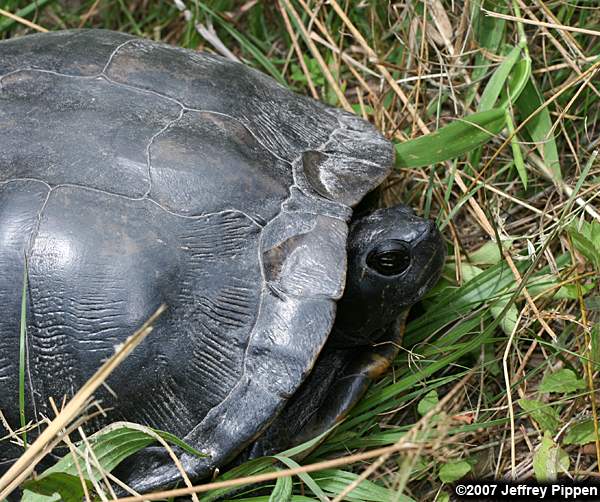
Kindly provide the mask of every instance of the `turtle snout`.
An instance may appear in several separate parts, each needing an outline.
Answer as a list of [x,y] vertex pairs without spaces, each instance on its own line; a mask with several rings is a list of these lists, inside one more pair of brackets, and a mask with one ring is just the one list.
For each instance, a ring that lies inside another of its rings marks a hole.
[[413,257],[417,260],[417,265],[423,285],[427,289],[433,286],[440,277],[445,260],[446,252],[443,237],[434,222],[430,220],[426,220],[423,225],[423,229],[419,238],[416,244],[413,248]]

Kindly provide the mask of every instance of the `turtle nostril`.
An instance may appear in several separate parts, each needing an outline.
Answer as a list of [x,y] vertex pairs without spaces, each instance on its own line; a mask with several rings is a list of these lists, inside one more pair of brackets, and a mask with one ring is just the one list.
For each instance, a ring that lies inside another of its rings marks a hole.
[[437,231],[435,224],[430,220],[422,220],[416,229],[416,234],[415,232],[416,240],[419,242],[425,239],[426,240],[434,236]]
[[433,220],[426,220],[423,232],[423,236],[430,237],[435,237],[439,232],[436,225]]

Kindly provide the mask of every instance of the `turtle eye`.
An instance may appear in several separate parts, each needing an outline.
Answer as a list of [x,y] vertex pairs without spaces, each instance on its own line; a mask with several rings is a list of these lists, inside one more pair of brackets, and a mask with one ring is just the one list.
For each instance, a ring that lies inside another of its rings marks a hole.
[[410,267],[411,259],[410,248],[408,244],[399,240],[390,240],[377,244],[369,253],[366,259],[366,264],[372,269],[384,276],[393,276],[401,274]]

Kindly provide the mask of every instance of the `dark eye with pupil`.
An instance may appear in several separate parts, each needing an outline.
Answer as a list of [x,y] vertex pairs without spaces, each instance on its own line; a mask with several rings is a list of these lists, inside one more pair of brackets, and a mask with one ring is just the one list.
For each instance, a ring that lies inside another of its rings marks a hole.
[[409,246],[405,243],[401,241],[389,241],[380,244],[368,254],[366,262],[368,266],[382,275],[391,276],[400,274],[406,270],[409,266],[411,261],[410,250]]

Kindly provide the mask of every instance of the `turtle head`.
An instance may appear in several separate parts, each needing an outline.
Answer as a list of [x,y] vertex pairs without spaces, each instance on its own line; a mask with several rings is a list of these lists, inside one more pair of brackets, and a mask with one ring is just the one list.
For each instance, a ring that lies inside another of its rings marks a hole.
[[408,206],[400,205],[390,208],[382,209],[360,216],[351,223],[348,241],[348,265],[345,292],[339,303],[333,335],[336,344],[359,345],[376,339],[378,334],[410,306],[420,300],[439,278],[445,258],[445,251],[442,237],[432,221],[417,217]]

